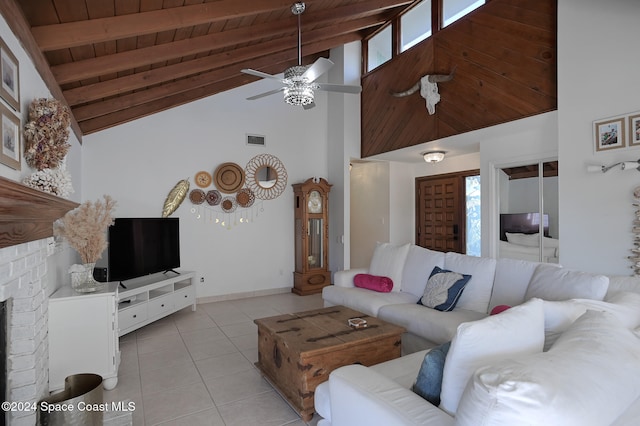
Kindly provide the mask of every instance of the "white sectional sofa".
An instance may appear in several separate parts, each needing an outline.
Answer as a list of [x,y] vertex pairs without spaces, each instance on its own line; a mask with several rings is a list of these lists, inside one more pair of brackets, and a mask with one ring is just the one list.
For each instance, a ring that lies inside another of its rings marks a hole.
[[[352,365],[335,370],[328,381],[317,387],[315,395],[316,412],[322,417],[318,426],[397,425],[492,425],[496,424],[595,425],[640,425],[640,287],[638,278],[606,277],[523,260],[478,258],[452,253],[433,252],[413,245],[402,246],[383,244],[377,247],[369,270],[342,271],[335,274],[335,285],[323,289],[325,305],[344,305],[405,327],[408,331],[403,337],[403,354],[401,358],[371,367]],[[442,312],[416,304],[423,294],[430,272],[435,266],[471,276],[452,312]],[[451,341],[442,372],[442,402],[437,406],[417,395],[412,389],[429,348]],[[394,282],[393,291],[386,293],[355,287],[353,278],[358,272],[389,276]],[[514,307],[492,317],[488,313],[498,304]]]
[[[495,259],[469,256],[451,252],[447,253],[433,251],[412,244],[398,245],[383,243],[376,247],[369,269],[356,269],[335,272],[334,285],[323,288],[323,298],[325,306],[342,305],[405,327],[408,331],[403,337],[403,353],[408,354],[450,341],[460,323],[485,318],[493,308],[500,305],[516,306],[537,293],[527,294],[529,283],[537,270],[539,279],[545,278],[543,272],[557,270],[558,266],[513,259]],[[452,312],[442,312],[416,304],[422,296],[430,274],[435,266],[472,276]],[[571,297],[602,299],[606,293],[608,285],[607,277],[571,271],[567,294]],[[354,286],[354,276],[364,273],[389,276],[394,282],[393,290],[388,293],[382,293]]]

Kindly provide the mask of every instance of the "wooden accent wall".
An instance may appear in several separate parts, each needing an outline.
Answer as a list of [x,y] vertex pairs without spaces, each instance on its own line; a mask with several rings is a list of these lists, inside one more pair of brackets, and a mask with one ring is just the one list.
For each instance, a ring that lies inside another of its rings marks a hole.
[[[493,0],[485,5],[363,77],[362,82],[362,158],[550,111],[557,109],[557,69],[556,64],[557,40],[557,0]],[[395,98],[390,93],[408,89],[425,74],[448,74],[455,66],[456,72],[453,81],[438,84],[441,99],[434,115],[429,115],[424,100],[418,93],[402,98]]]

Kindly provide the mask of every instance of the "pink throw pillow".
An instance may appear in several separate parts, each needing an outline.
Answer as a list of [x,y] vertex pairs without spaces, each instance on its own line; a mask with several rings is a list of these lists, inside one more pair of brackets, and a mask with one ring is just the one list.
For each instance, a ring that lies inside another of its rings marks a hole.
[[506,305],[497,305],[491,310],[490,315],[495,315],[507,310],[508,309],[510,309],[510,306]]
[[354,278],[354,284],[356,287],[363,288],[379,292],[383,292],[387,293],[392,291],[393,286],[393,282],[391,278],[383,276],[378,276],[367,274],[357,274]]

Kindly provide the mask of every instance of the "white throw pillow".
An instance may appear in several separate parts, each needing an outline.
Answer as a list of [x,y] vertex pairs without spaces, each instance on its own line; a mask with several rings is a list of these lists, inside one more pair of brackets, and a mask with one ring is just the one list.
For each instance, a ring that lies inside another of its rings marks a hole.
[[372,257],[369,269],[369,274],[391,278],[393,285],[392,291],[396,292],[400,291],[401,287],[403,270],[407,255],[409,250],[410,244],[398,245],[387,243],[378,243]]
[[587,311],[561,336],[553,347],[547,352],[504,361],[479,369],[467,386],[456,414],[456,424],[463,425],[481,425],[512,425],[525,423],[535,425],[561,425],[565,426],[606,425],[612,424],[625,409],[640,396],[640,340],[611,314],[605,312]]
[[603,300],[607,292],[609,281],[608,277],[589,273],[566,269],[551,265],[541,264],[536,269],[529,284],[525,297],[527,299],[534,297],[554,301],[567,300],[577,298],[581,298],[597,300]]
[[573,323],[577,319],[581,316],[588,310],[608,312],[615,316],[626,328],[633,329],[640,326],[640,294],[631,292],[617,292],[605,301],[600,301],[588,299],[573,299],[566,301],[544,301],[545,323],[545,340],[544,351],[548,350],[555,342],[561,334],[569,328]]
[[487,317],[477,321],[467,322],[459,325],[446,358],[443,374],[440,408],[452,415],[456,412],[460,399],[469,379],[478,368],[508,358],[542,351],[544,339],[544,318],[543,301],[539,299],[533,299],[523,304],[513,307],[499,314]]
[[488,308],[494,282],[496,267],[496,259],[491,258],[470,256],[452,252],[445,253],[445,269],[468,275],[472,277],[466,286],[457,304],[455,309],[462,309],[471,310],[482,313],[488,313]]

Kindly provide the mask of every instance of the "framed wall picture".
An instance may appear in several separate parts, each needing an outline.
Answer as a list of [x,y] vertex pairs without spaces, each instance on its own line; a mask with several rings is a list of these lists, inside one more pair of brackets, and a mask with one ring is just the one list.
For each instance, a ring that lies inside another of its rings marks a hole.
[[636,113],[629,116],[628,120],[629,132],[629,146],[640,146],[640,113]]
[[0,97],[6,101],[6,103],[18,112],[20,112],[20,98],[19,65],[17,59],[9,49],[4,41],[0,38],[0,75],[1,79],[0,90]]
[[594,122],[594,129],[595,151],[603,151],[620,148],[624,148],[626,145],[625,141],[626,137],[625,130],[625,118],[623,117],[618,118],[608,119]]
[[20,121],[18,117],[8,108],[4,104],[0,103],[0,135],[2,143],[0,154],[0,163],[4,164],[16,170],[21,170],[21,142]]

